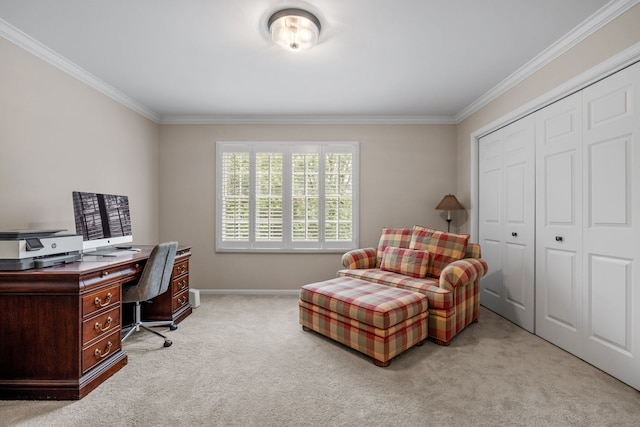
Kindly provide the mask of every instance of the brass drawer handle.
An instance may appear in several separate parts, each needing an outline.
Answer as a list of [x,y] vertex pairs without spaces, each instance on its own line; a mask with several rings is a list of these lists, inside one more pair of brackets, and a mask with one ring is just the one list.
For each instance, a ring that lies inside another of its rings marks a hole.
[[105,277],[109,275],[109,272],[107,271],[103,271],[102,274],[103,277]]
[[97,331],[101,331],[103,332],[109,330],[112,325],[111,325],[113,320],[111,316],[109,316],[106,320],[104,329],[100,323],[96,322],[94,328]]
[[107,306],[110,302],[112,297],[112,293],[108,293],[105,299],[105,301],[103,304],[100,298],[98,297],[95,298],[94,303],[97,306],[103,307]]
[[186,266],[182,265],[180,266],[178,266],[176,270],[178,275],[179,274],[180,274],[186,271]]
[[185,289],[187,285],[187,281],[185,280],[183,280],[179,282],[180,290],[181,290]]
[[103,354],[102,350],[98,349],[95,349],[94,354],[95,356],[99,358],[103,358],[108,355],[113,344],[110,341],[107,343],[106,350]]
[[188,301],[188,297],[187,296],[183,296],[183,297],[178,298],[178,300],[177,300],[179,304],[180,305],[182,306],[183,305]]

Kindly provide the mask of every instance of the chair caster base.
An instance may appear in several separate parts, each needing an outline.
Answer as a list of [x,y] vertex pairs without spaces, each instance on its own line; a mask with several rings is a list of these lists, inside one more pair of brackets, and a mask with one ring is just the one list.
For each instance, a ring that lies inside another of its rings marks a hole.
[[177,325],[173,323],[169,326],[169,328],[172,332],[173,331],[177,329],[178,329],[178,325]]
[[166,341],[165,339],[164,346],[165,347],[170,347],[172,345],[172,341],[167,339]]

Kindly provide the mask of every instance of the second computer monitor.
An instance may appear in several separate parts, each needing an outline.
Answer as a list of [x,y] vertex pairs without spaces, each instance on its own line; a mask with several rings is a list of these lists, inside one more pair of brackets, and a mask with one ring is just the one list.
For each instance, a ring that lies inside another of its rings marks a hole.
[[127,196],[97,193],[73,191],[73,199],[74,215],[77,234],[83,234],[83,252],[103,247],[125,244],[133,241],[129,204]]

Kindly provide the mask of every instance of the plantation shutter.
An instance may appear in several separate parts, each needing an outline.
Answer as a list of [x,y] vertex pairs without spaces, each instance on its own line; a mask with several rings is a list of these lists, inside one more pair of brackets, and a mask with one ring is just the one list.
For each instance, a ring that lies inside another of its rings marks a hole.
[[357,211],[358,143],[228,143],[218,142],[217,147],[217,186],[216,251],[330,251],[339,252],[357,247]]

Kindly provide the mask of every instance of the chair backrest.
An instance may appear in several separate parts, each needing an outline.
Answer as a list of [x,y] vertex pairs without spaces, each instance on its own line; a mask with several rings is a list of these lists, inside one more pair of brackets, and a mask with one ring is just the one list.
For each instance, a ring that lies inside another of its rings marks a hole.
[[127,290],[126,295],[123,295],[123,302],[145,301],[153,298],[167,291],[172,273],[178,242],[167,242],[161,243],[154,247],[146,264],[140,279],[137,284]]
[[481,259],[481,248],[479,244],[475,243],[468,243],[466,250],[465,258],[470,258]]

